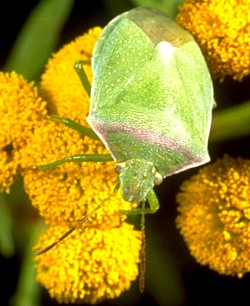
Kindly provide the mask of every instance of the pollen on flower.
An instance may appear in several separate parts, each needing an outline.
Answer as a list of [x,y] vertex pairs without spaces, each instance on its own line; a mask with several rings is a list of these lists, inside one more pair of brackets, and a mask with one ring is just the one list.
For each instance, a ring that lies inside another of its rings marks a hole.
[[245,273],[250,272],[250,217],[249,213],[250,209],[250,160],[240,158],[236,159],[225,156],[223,159],[219,160],[212,165],[206,166],[198,173],[182,184],[181,191],[177,196],[179,216],[177,218],[177,225],[187,244],[191,253],[199,263],[206,265],[222,274],[242,277]]
[[[32,200],[32,204],[36,207],[48,223],[63,222],[71,225],[94,209],[111,194],[117,182],[117,175],[114,170],[114,162],[104,163],[96,163],[92,162],[78,163],[70,162],[50,170],[42,171],[24,170],[24,185]],[[84,91],[76,73],[73,67],[76,60],[90,60],[93,47],[101,31],[101,28],[94,28],[87,33],[65,46],[55,54],[49,62],[46,70],[42,77],[41,91],[47,97],[49,109],[54,107],[55,115],[69,117],[87,126],[86,118],[89,107],[89,98]],[[37,166],[49,163],[67,157],[79,154],[109,154],[101,142],[84,136],[60,123],[44,119],[40,126],[36,127],[32,139],[22,153],[22,168],[27,169],[32,166]],[[124,217],[119,214],[120,209],[129,210],[134,205],[123,200],[118,192],[115,197],[96,214],[91,222],[112,226],[119,224]]]
[[[114,170],[114,162],[103,163],[99,162],[86,162],[80,163],[68,162],[49,170],[42,170],[30,168],[53,162],[63,158],[81,154],[108,154],[102,142],[83,135],[59,122],[44,118],[33,131],[32,137],[20,154],[22,172],[24,179],[24,187],[31,199],[32,205],[36,207],[49,225],[49,229],[40,240],[37,249],[41,251],[56,241],[85,216],[98,207],[101,203],[105,203],[97,212],[92,214],[87,220],[67,237],[50,250],[37,257],[37,277],[39,281],[59,302],[72,303],[86,302],[95,303],[104,299],[116,297],[129,288],[132,281],[137,277],[138,271],[139,254],[141,242],[141,233],[134,230],[132,226],[125,223],[125,216],[120,214],[120,210],[129,210],[136,205],[125,201],[119,191],[112,193],[117,183],[117,175]],[[48,102],[48,113],[70,118],[88,127],[86,120],[89,107],[89,98],[83,88],[73,67],[77,60],[90,60],[94,45],[101,31],[99,28],[95,28],[64,47],[55,54],[49,62],[46,70],[42,77],[41,92]],[[91,81],[91,68],[87,64],[86,73]]]
[[30,139],[34,128],[46,113],[46,103],[37,95],[37,90],[32,83],[28,83],[22,76],[18,75],[14,72],[10,73],[6,73],[0,72],[0,154],[1,158],[0,165],[1,169],[0,174],[0,190],[3,191],[3,190],[7,191],[12,183],[17,173],[20,162],[20,151]]
[[66,45],[56,53],[53,56],[49,61],[42,77],[41,86],[41,95],[48,101],[51,112],[63,117],[67,116],[74,120],[84,125],[88,125],[85,120],[89,107],[89,98],[80,81],[74,68],[75,61],[86,61],[86,65],[84,65],[84,69],[91,83],[92,76],[92,72],[90,64],[90,61],[94,45],[101,32],[101,28],[95,27],[97,28],[90,29],[88,33],[80,36],[70,43]]
[[[46,164],[62,158],[79,154],[102,153],[108,153],[101,142],[81,135],[77,132],[59,123],[48,120],[44,120],[42,124],[35,129],[32,140],[25,148],[22,152],[22,167],[28,169],[23,172],[25,189],[32,200],[32,205],[38,209],[40,214],[50,222],[66,222],[68,225],[74,223],[95,208],[111,194],[117,182],[117,175],[114,170],[114,162],[104,163],[99,163],[89,162],[79,163],[69,162],[50,170],[29,170],[30,166]],[[123,217],[118,213],[122,209],[127,210],[132,208],[133,204],[124,201],[119,192],[93,217],[92,222],[102,224],[104,222],[106,227],[110,225],[119,224]]]
[[250,73],[250,60],[249,56],[250,50],[250,29],[249,10],[250,0],[237,1],[233,0],[228,1],[224,0],[214,0],[204,1],[186,0],[184,4],[180,7],[180,11],[177,17],[177,22],[190,32],[194,36],[201,48],[213,75],[222,81],[227,76],[231,76],[236,80],[241,81],[244,77]]
[[[51,296],[55,298],[61,303],[89,303],[93,304],[101,301],[105,299],[110,299],[118,297],[122,292],[129,289],[131,282],[135,280],[138,274],[138,269],[137,265],[140,259],[141,233],[133,229],[132,225],[124,223],[118,227],[106,230],[93,227],[83,226],[66,238],[55,247],[47,252],[36,257],[37,267],[37,279],[49,292]],[[56,239],[66,231],[67,227],[59,226],[50,226],[38,243],[35,249],[40,249],[45,247]]]

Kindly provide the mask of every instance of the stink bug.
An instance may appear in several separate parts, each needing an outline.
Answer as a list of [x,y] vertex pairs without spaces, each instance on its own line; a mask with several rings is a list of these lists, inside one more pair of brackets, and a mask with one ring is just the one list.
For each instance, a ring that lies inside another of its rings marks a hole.
[[166,176],[200,165],[209,161],[207,148],[208,138],[211,122],[211,113],[213,105],[213,89],[211,79],[205,61],[199,48],[192,36],[164,14],[155,9],[149,8],[136,8],[119,16],[110,22],[104,29],[95,46],[91,62],[94,76],[91,92],[90,112],[87,121],[106,146],[114,159],[118,162],[117,167],[123,197],[129,202],[141,202],[145,200],[155,184],[159,184]]
[[[124,199],[130,202],[144,203],[148,199],[150,209],[136,209],[137,213],[155,212],[158,208],[158,201],[152,188],[166,177],[210,161],[207,149],[213,103],[213,90],[212,83],[208,69],[199,47],[190,34],[161,12],[155,9],[139,7],[122,14],[114,19],[105,27],[94,48],[91,63],[94,76],[91,88],[87,81],[81,62],[76,63],[76,69],[84,87],[90,95],[90,108],[87,120],[93,131],[90,131],[67,118],[53,118],[91,137],[100,139],[112,155],[81,155],[70,157],[38,168],[47,169],[67,161],[106,161],[114,159],[117,163],[116,170],[119,175],[119,183]],[[60,241],[87,219],[87,215],[65,234]],[[94,211],[103,205],[102,202]],[[47,251],[51,246],[41,252]]]

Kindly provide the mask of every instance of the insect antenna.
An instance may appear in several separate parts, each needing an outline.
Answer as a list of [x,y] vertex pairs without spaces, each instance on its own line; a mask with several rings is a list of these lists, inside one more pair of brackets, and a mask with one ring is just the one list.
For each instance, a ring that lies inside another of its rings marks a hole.
[[[142,294],[144,292],[145,284],[146,263],[146,244],[145,225],[145,215],[143,211],[141,214],[141,224],[142,240],[141,251],[140,255],[141,259],[140,264],[140,272],[139,285],[139,289]],[[145,202],[143,202],[142,205],[142,209],[145,209]]]
[[104,206],[107,201],[116,193],[119,188],[119,183],[117,183],[112,193],[105,199],[95,208],[80,220],[74,225],[57,240],[43,249],[37,252],[36,255],[40,255],[45,253],[46,252],[51,249],[68,236],[86,221],[92,215],[97,211]]

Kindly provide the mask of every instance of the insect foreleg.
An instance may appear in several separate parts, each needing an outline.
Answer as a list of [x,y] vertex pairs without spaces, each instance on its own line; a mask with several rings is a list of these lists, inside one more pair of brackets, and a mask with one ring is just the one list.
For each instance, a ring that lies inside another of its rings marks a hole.
[[33,169],[40,170],[46,170],[55,168],[55,167],[65,163],[72,162],[82,163],[83,162],[104,162],[113,161],[113,159],[111,155],[107,154],[80,154],[78,155],[77,155],[66,157],[48,164],[32,167]]
[[77,61],[74,66],[74,67],[79,78],[85,90],[88,95],[90,97],[91,85],[88,79],[85,71],[83,67],[83,65],[90,65],[90,61]]
[[129,210],[121,210],[120,213],[123,214],[129,214],[127,215],[134,214],[152,214],[156,212],[159,208],[159,202],[157,197],[153,189],[151,190],[150,190],[147,196],[147,201],[149,205],[149,208],[144,207],[144,204],[142,208],[136,208]]

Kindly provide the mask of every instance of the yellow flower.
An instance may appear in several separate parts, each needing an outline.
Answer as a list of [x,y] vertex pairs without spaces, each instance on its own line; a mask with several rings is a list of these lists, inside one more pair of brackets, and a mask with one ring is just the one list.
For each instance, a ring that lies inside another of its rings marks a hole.
[[[27,192],[32,200],[32,204],[38,209],[41,216],[51,223],[63,223],[71,225],[91,211],[111,194],[117,182],[117,175],[114,169],[114,162],[102,163],[87,162],[85,163],[79,163],[69,162],[55,168],[56,169],[42,171],[25,169],[24,176],[24,184]],[[35,129],[32,140],[26,146],[22,151],[22,166],[24,169],[36,165],[40,165],[55,161],[64,157],[78,154],[101,153],[107,153],[102,142],[86,137],[60,123],[58,123],[48,120],[43,120],[43,124]],[[116,196],[108,203],[92,218],[92,222],[108,225],[116,226],[124,216],[119,215],[119,210],[123,209],[127,210],[132,208],[131,203],[126,202],[118,192]]]
[[234,79],[239,81],[250,72],[250,23],[249,14],[250,0],[244,0],[240,1],[232,0],[212,0],[206,1],[186,0],[184,4],[181,6],[179,15],[177,17],[177,22],[190,32],[194,36],[201,48],[207,61],[211,71],[214,75],[222,81],[227,76],[233,76]]
[[[37,208],[42,216],[49,222],[65,222],[69,225],[82,218],[86,213],[91,211],[106,198],[112,191],[117,182],[117,175],[114,170],[115,162],[103,163],[73,163],[68,163],[49,171],[42,171],[26,170],[24,174],[25,187],[32,200],[32,204]],[[86,118],[89,107],[89,98],[85,92],[74,68],[74,64],[78,59],[90,61],[92,50],[100,32],[101,28],[95,28],[66,45],[51,58],[42,77],[41,92],[49,98],[48,108],[56,111],[55,115],[68,117],[81,122],[81,124],[87,126]],[[35,130],[32,139],[22,152],[22,166],[25,170],[32,166],[46,164],[62,158],[79,154],[94,154],[108,153],[102,142],[84,136],[60,123],[59,124],[45,118]],[[122,199],[118,193],[116,199],[111,201],[115,204],[113,209],[107,204],[97,215],[94,222],[105,222],[106,226],[108,221],[112,224],[120,223],[121,215],[117,213],[121,209],[129,209],[133,206]]]
[[189,248],[191,253],[199,263],[206,265],[222,274],[231,275],[240,277],[244,274],[250,271],[250,164],[250,160],[240,158],[236,159],[225,156],[224,158],[200,170],[198,174],[192,177],[183,184],[181,188],[181,192],[177,195],[177,200],[180,204],[178,209],[180,214],[177,218],[177,226],[180,230]]
[[79,37],[58,51],[48,62],[45,73],[43,74],[41,84],[42,88],[41,95],[50,103],[49,106],[51,112],[63,117],[67,116],[76,121],[84,125],[87,124],[85,120],[89,107],[89,98],[82,85],[76,72],[73,67],[76,62],[80,60],[88,62],[88,64],[84,65],[84,69],[90,81],[92,78],[92,73],[90,63],[93,48],[95,43],[101,32],[101,28],[96,27],[92,29],[87,33]]
[[[36,257],[37,265],[37,279],[59,302],[70,303],[86,302],[95,303],[101,300],[119,296],[123,291],[128,289],[131,283],[137,276],[142,234],[124,222],[126,216],[120,214],[120,210],[129,210],[135,205],[125,201],[119,191],[115,193],[106,202],[105,200],[112,192],[117,183],[117,175],[114,170],[114,162],[102,163],[87,162],[81,163],[70,162],[49,170],[33,170],[30,166],[37,166],[49,163],[65,157],[81,154],[108,154],[102,142],[83,135],[59,122],[43,118],[36,127],[33,133],[32,138],[21,152],[21,164],[23,171],[25,189],[31,199],[32,203],[50,226],[42,237],[35,249],[42,250],[58,240],[71,227],[92,211],[101,203],[105,201],[105,205],[94,214],[65,239],[48,251]],[[58,51],[49,62],[46,70],[42,77],[41,92],[48,102],[48,111],[58,116],[69,117],[88,127],[86,119],[89,107],[89,97],[85,92],[73,67],[76,60],[90,60],[95,41],[100,33],[100,28],[95,28]],[[91,71],[89,66],[88,75],[91,81]]]
[[[59,239],[68,229],[94,210],[103,202],[106,202],[96,213],[92,215],[70,235],[50,250],[36,257],[37,267],[37,280],[60,302],[86,302],[95,303],[101,300],[116,297],[129,288],[131,283],[138,276],[138,266],[142,235],[130,225],[124,222],[126,216],[120,214],[120,210],[129,210],[135,205],[125,201],[119,191],[112,194],[113,190],[117,183],[117,175],[114,170],[114,162],[104,163],[66,163],[53,169],[43,171],[31,169],[32,167],[50,163],[62,158],[80,154],[108,154],[102,142],[80,134],[61,123],[46,118],[48,106],[48,113],[71,118],[88,127],[86,119],[89,107],[89,98],[83,88],[73,67],[76,60],[85,60],[89,62],[94,44],[100,33],[101,28],[94,28],[65,47],[53,56],[49,62],[46,70],[42,77],[41,92],[48,103],[44,102],[37,94],[37,89],[15,73],[9,74],[0,73],[0,109],[1,113],[0,142],[1,171],[0,175],[1,189],[8,190],[18,171],[23,175],[25,188],[33,204],[44,218],[49,227],[36,247],[40,251]],[[91,69],[87,64],[86,70],[90,81],[92,77]]]
[[[121,226],[108,230],[92,227],[85,224],[55,247],[44,254],[36,257],[38,274],[37,279],[49,292],[52,297],[57,299],[61,303],[96,303],[106,299],[116,298],[124,291],[129,289],[131,282],[135,280],[138,274],[138,266],[141,241],[141,234],[133,229],[133,226],[122,222]],[[37,247],[41,249],[47,246],[48,241],[52,242],[65,232],[68,228],[60,226],[51,226],[48,230],[42,237]]]
[[32,83],[28,83],[23,77],[18,75],[15,73],[6,73],[0,72],[0,166],[1,170],[0,175],[0,190],[8,191],[11,184],[12,184],[20,166],[20,151],[32,137],[32,133],[34,128],[46,113],[46,103],[37,95],[37,90]]

